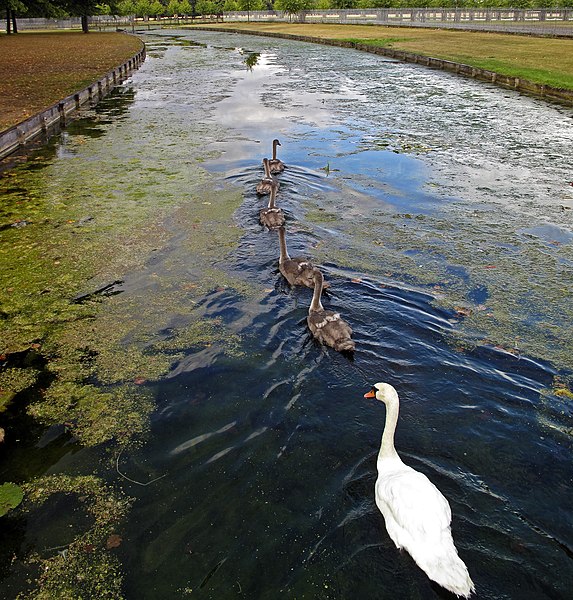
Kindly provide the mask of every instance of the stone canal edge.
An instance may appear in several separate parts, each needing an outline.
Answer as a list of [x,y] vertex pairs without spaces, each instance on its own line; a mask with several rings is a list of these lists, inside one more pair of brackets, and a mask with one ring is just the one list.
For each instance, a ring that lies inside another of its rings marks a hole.
[[350,48],[370,53],[381,55],[401,61],[452,72],[459,75],[485,81],[502,87],[516,90],[523,93],[541,97],[548,100],[557,101],[569,105],[573,105],[573,91],[533,82],[522,78],[504,75],[496,72],[464,64],[386,47],[380,47],[351,41],[283,33],[227,28],[192,27],[194,29],[251,35],[266,36],[340,47]]
[[72,120],[79,109],[86,103],[95,104],[119,85],[133,72],[139,68],[146,58],[146,45],[142,42],[142,49],[129,59],[80,91],[73,93],[57,103],[14,126],[0,133],[0,160],[8,156],[40,136],[46,141],[55,132],[65,127],[68,122]]

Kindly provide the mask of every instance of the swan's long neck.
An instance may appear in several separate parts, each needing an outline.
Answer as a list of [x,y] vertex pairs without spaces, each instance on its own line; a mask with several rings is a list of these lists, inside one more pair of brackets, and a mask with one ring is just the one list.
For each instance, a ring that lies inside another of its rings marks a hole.
[[323,275],[319,270],[315,270],[314,275],[314,289],[313,296],[309,311],[320,311],[324,310],[320,300],[322,292],[323,284]]
[[378,457],[379,459],[394,458],[398,458],[398,454],[394,445],[394,436],[397,424],[399,412],[399,401],[396,394],[396,398],[392,397],[385,403],[386,407],[386,415],[384,431],[383,432],[381,445]]
[[275,160],[277,159],[277,150],[278,140],[274,140],[273,143],[273,152],[272,159]]
[[271,188],[270,197],[268,205],[269,210],[270,209],[275,208],[276,192],[276,186],[273,185]]
[[280,264],[290,259],[287,248],[286,241],[286,236],[284,227],[280,227],[279,230],[280,259]]
[[263,161],[264,169],[266,178],[271,179],[271,176],[269,163],[268,159],[265,158]]

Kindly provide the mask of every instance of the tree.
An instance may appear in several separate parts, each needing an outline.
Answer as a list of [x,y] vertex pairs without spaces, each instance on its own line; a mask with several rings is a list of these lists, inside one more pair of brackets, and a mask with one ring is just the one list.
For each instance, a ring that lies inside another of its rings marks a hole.
[[6,20],[6,34],[18,33],[17,28],[16,13],[24,13],[27,11],[27,7],[23,3],[18,0],[0,0],[0,10],[5,10]]
[[196,11],[203,16],[209,15],[213,15],[218,14],[220,10],[218,6],[214,1],[210,0],[198,0],[196,6]]
[[[55,4],[67,12],[70,16],[79,16],[81,19],[82,30],[85,34],[89,32],[88,19],[90,15],[101,14],[100,8],[101,0],[54,0]],[[111,13],[117,13],[117,0],[110,0],[107,4]]]
[[258,11],[264,9],[263,0],[238,0],[238,4],[239,10],[244,11]]
[[165,12],[165,7],[158,1],[160,0],[153,0],[150,5],[150,11],[149,16],[156,17],[160,16],[161,15]]
[[331,0],[331,5],[333,9],[341,10],[346,9],[351,9],[356,8],[357,0]]
[[291,16],[295,15],[304,10],[309,10],[312,6],[312,0],[276,0],[275,5],[275,9],[284,11],[287,15]]
[[171,16],[178,16],[181,14],[183,14],[181,10],[181,2],[178,0],[170,0],[167,5],[165,11],[166,9],[166,14],[170,15]]
[[116,6],[116,14],[123,16],[133,15],[136,14],[136,5],[135,0],[121,0]]

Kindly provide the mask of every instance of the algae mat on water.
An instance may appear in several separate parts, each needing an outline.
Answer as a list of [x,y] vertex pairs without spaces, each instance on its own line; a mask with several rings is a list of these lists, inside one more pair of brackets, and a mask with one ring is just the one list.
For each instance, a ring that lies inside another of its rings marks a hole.
[[24,33],[10,36],[0,35],[0,131],[11,127],[97,80],[101,76],[130,58],[141,49],[142,45],[138,38],[124,34],[114,33],[91,33],[87,35],[75,32],[53,32],[49,33]]
[[547,84],[566,89],[573,89],[573,39],[560,39],[492,33],[423,28],[388,27],[372,25],[301,24],[295,23],[227,23],[223,25],[208,25],[209,29],[226,26],[239,30],[262,34],[273,33],[316,37],[328,39],[355,41],[366,44],[377,45],[493,70],[506,75],[524,78],[536,83]]
[[[180,156],[178,149],[147,151],[145,129],[137,134],[142,157],[129,159],[129,171],[119,165],[123,150],[122,135],[112,125],[106,139],[81,134],[82,128],[97,121],[100,104],[86,124],[80,119],[58,140],[18,167],[2,175],[0,187],[4,200],[0,208],[0,340],[0,399],[12,416],[26,412],[44,425],[64,424],[68,437],[86,446],[102,445],[107,451],[100,469],[109,473],[122,450],[144,442],[154,406],[153,382],[167,373],[182,356],[209,346],[221,345],[223,353],[241,354],[241,340],[217,319],[201,315],[200,300],[211,290],[225,286],[241,294],[251,293],[248,285],[228,275],[223,266],[243,233],[231,217],[243,198],[238,190],[213,189],[210,177],[200,165],[202,152],[197,141],[187,144],[188,158],[179,175],[170,173],[158,189],[157,172],[165,173],[165,155],[169,150]],[[117,539],[108,525],[98,526],[99,507],[121,506],[113,525],[120,521],[128,506],[98,478],[64,478],[31,480],[23,487],[26,494],[23,510],[30,511],[50,497],[94,498],[95,524],[85,527],[54,556],[17,556],[31,581],[39,577],[39,589],[21,597],[58,597],[82,591],[88,597],[120,597],[122,573],[108,546]],[[14,433],[6,423],[6,412],[0,414],[0,427],[6,427],[6,445],[14,447]],[[66,153],[66,160],[52,160],[55,147]],[[44,465],[30,467],[32,474],[43,472]],[[107,100],[116,111],[117,97]],[[186,269],[189,259],[195,268]]]
[[[71,185],[71,172],[54,166],[31,177],[27,168],[12,170],[1,182],[7,200],[1,210],[3,244],[0,253],[2,288],[1,352],[5,363],[0,382],[5,400],[34,384],[42,371],[23,365],[15,357],[34,350],[46,360],[42,393],[28,410],[45,423],[67,423],[74,435],[87,445],[113,439],[126,442],[144,431],[151,404],[138,386],[167,372],[182,349],[194,344],[209,344],[226,335],[217,321],[203,322],[195,316],[195,299],[222,282],[243,290],[243,282],[233,282],[212,265],[231,250],[241,231],[232,225],[231,216],[241,197],[236,191],[218,193],[217,209],[199,200],[209,192],[198,188],[176,212],[180,225],[194,232],[187,244],[197,266],[194,279],[173,280],[165,273],[155,290],[146,289],[145,294],[115,295],[111,288],[118,288],[129,274],[143,269],[151,256],[168,248],[173,225],[164,226],[170,213],[166,203],[159,211],[156,203],[146,206],[113,202],[99,186],[97,174],[83,173],[84,194]],[[179,318],[178,332],[154,338],[156,330],[167,331],[174,314]],[[228,235],[218,235],[218,244],[205,245],[214,227]],[[138,193],[139,186],[133,186],[126,193]]]

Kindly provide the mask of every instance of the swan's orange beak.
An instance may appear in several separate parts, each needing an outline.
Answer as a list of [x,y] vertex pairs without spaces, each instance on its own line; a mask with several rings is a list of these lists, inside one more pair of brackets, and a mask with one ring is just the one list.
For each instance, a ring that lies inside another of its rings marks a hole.
[[371,398],[375,398],[376,396],[376,391],[374,388],[365,394],[364,393],[364,398],[370,399]]

